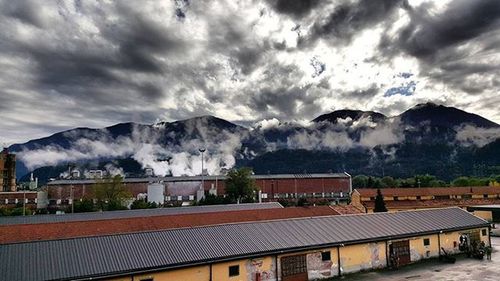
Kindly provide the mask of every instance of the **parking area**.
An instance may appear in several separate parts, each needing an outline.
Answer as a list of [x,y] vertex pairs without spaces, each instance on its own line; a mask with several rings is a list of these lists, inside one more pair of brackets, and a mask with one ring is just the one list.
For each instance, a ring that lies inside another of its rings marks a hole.
[[450,281],[475,280],[499,280],[500,276],[500,237],[491,237],[493,252],[491,261],[485,260],[480,260],[458,256],[455,264],[448,264],[435,260],[426,261],[404,267],[397,270],[386,270],[363,273],[355,274],[341,277],[341,280],[382,280],[386,281],[407,280],[417,281],[440,280]]

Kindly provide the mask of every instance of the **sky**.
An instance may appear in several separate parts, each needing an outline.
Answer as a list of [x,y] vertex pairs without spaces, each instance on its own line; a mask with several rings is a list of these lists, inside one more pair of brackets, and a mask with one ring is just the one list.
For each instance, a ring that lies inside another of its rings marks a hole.
[[500,1],[490,0],[417,1],[383,0],[330,1],[308,0],[175,1],[50,1],[0,0],[0,146],[46,136],[64,130],[77,127],[102,127],[124,122],[154,123],[160,121],[172,121],[204,115],[212,115],[247,126],[272,120],[306,122],[322,114],[344,108],[377,111],[387,115],[396,115],[417,104],[429,101],[459,108],[500,123]]

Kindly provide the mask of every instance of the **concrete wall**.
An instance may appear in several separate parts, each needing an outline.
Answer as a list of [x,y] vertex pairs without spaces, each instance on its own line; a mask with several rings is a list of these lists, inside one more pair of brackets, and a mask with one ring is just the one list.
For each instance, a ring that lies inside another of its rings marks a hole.
[[360,271],[385,267],[387,265],[385,245],[385,242],[379,242],[377,243],[369,243],[340,247],[340,262],[341,270],[342,274],[347,273],[351,273]]
[[482,210],[474,210],[473,213],[476,216],[484,219],[492,223],[493,219],[492,211]]
[[[423,236],[415,238],[409,240],[410,244],[410,258],[411,262],[415,262],[420,260],[439,256],[439,246],[438,235],[431,235],[427,236]],[[429,239],[429,245],[425,246],[424,241],[425,239]]]

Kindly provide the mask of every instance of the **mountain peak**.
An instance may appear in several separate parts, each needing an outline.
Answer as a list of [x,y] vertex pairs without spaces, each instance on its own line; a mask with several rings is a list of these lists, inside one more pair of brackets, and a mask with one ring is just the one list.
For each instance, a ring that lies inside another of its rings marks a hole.
[[372,111],[364,111],[358,110],[345,109],[341,110],[337,110],[330,113],[325,114],[321,115],[311,121],[315,122],[319,122],[326,121],[333,123],[337,123],[339,119],[344,119],[351,118],[353,122],[362,118],[371,117],[372,121],[376,123],[383,121],[388,117],[380,113]]
[[418,104],[404,112],[400,115],[401,119],[407,124],[414,126],[424,124],[428,124],[432,126],[448,127],[451,128],[465,124],[470,124],[479,127],[488,128],[499,127],[499,125],[478,115],[466,112],[456,108],[430,102]]

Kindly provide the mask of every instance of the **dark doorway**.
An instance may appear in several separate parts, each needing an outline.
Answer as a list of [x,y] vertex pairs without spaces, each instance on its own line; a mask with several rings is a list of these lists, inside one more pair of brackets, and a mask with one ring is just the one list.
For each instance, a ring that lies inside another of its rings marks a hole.
[[393,266],[397,267],[408,264],[411,262],[410,255],[410,249],[409,240],[405,240],[401,241],[394,242],[389,246],[389,250],[391,257],[391,261],[393,262]]
[[307,267],[307,262],[306,255],[297,255],[293,256],[281,257],[281,275],[283,281],[299,281],[308,280]]

